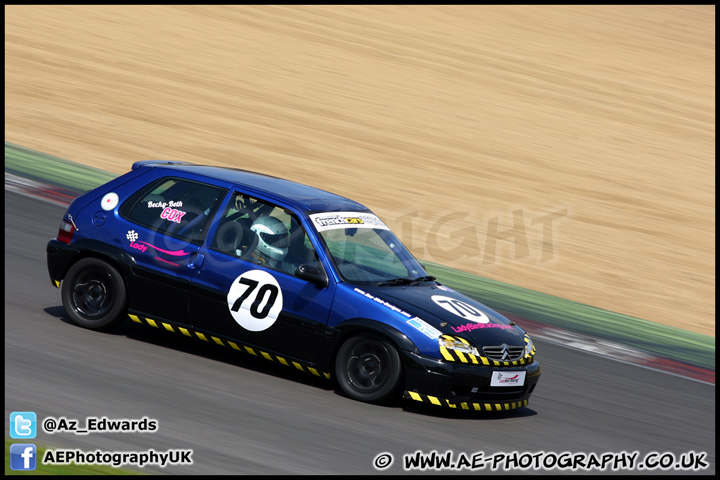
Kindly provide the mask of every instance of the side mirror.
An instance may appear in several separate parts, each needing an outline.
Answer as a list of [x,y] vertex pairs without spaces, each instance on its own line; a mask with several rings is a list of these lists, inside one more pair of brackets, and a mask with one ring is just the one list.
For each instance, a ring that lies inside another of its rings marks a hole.
[[328,278],[326,274],[323,270],[312,264],[301,264],[296,270],[295,274],[297,277],[322,287],[322,288],[326,288],[328,285]]

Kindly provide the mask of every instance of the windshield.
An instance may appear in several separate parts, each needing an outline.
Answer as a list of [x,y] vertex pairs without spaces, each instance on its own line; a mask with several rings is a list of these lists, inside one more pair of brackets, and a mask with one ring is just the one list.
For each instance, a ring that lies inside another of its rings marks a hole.
[[343,281],[360,286],[366,286],[382,284],[397,284],[398,279],[413,281],[428,276],[424,269],[398,239],[376,215],[370,213],[348,212],[314,214],[310,216],[315,227],[323,238],[334,263]]

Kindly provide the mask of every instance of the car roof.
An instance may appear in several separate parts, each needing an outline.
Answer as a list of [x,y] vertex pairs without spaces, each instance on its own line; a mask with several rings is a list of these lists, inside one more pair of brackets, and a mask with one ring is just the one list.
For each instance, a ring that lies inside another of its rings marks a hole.
[[142,167],[160,168],[181,171],[231,184],[261,194],[274,197],[292,205],[301,210],[322,212],[337,211],[369,211],[367,207],[355,201],[330,192],[289,180],[246,170],[227,167],[214,166],[172,161],[147,160],[135,162],[132,167],[133,170]]

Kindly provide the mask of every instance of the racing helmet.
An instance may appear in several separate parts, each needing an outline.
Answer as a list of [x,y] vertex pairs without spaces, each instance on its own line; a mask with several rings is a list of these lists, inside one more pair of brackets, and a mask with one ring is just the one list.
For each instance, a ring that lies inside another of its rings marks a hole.
[[288,253],[289,245],[289,233],[284,223],[275,217],[269,216],[259,216],[253,223],[250,229],[258,235],[258,242],[256,250],[268,257],[278,261],[283,260]]

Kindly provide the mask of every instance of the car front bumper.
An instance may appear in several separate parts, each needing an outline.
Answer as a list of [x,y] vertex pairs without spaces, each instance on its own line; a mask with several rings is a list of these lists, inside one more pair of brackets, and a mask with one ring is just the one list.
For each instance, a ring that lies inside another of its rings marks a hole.
[[[527,406],[529,398],[540,378],[540,367],[536,360],[521,366],[501,367],[455,363],[429,357],[412,352],[402,351],[401,355],[405,368],[405,387],[404,398],[445,407],[484,411],[505,411]],[[499,370],[509,373],[516,371],[526,371],[524,386],[495,387],[490,385],[492,373]]]

